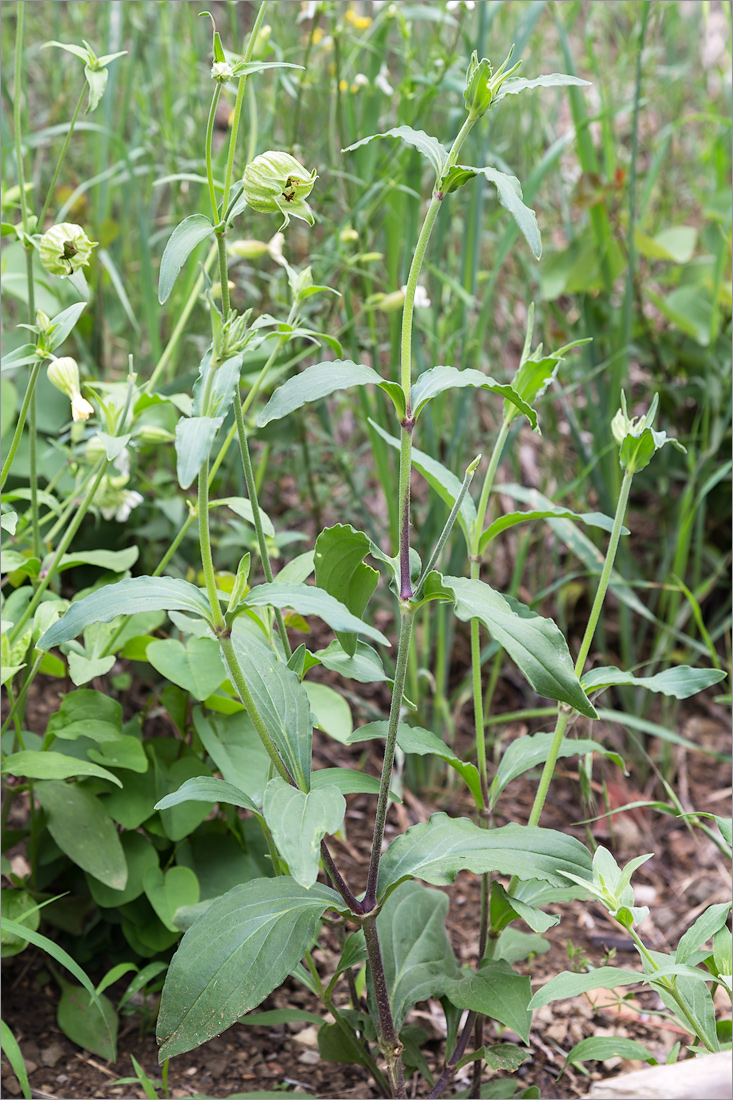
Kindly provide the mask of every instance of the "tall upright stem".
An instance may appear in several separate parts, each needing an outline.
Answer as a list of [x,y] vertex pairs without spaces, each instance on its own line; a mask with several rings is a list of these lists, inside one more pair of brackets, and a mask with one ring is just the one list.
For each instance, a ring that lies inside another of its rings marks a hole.
[[68,148],[87,90],[87,84],[85,80],[84,82],[64,142],[59,154],[52,179],[48,189],[44,205],[38,219],[37,227],[39,232],[43,232],[43,223],[47,214]]

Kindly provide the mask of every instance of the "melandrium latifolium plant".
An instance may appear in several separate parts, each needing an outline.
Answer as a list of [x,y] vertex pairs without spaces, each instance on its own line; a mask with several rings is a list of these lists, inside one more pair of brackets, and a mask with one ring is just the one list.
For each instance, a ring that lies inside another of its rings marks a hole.
[[[161,257],[158,300],[166,302],[199,243],[210,249],[193,292],[207,307],[211,331],[191,395],[158,388],[164,360],[143,384],[131,362],[126,381],[86,383],[75,359],[60,352],[89,300],[83,269],[94,262],[94,245],[82,226],[64,222],[42,231],[50,195],[36,217],[24,189],[16,64],[16,131],[21,223],[10,228],[28,258],[28,341],[8,357],[10,367],[30,366],[26,392],[3,470],[5,484],[28,424],[31,454],[35,444],[35,389],[41,368],[69,401],[72,495],[60,506],[30,464],[30,489],[2,498],[29,502],[28,509],[3,511],[3,530],[15,539],[3,565],[13,584],[3,608],[3,675],[11,705],[3,730],[3,774],[20,780],[6,794],[3,824],[19,792],[30,793],[29,876],[11,875],[2,952],[15,954],[30,940],[54,955],[86,987],[86,1015],[99,1020],[94,1050],[114,1058],[118,1014],[103,990],[131,970],[137,971],[117,1011],[134,991],[158,989],[167,964],[159,959],[184,934],[166,972],[157,1023],[161,1062],[193,1049],[248,1015],[291,975],[320,999],[331,1018],[317,1030],[322,1058],[361,1065],[384,1097],[406,1097],[415,1073],[431,1099],[450,1094],[456,1074],[472,1062],[472,1096],[481,1096],[483,1068],[510,1074],[531,1056],[532,1008],[593,989],[645,981],[695,1040],[694,1053],[719,1050],[711,988],[732,986],[727,904],[710,906],[667,955],[646,947],[639,929],[648,911],[635,905],[631,876],[647,855],[621,868],[603,847],[593,854],[573,836],[539,825],[558,758],[599,754],[624,763],[590,735],[569,736],[579,719],[594,723],[598,692],[622,684],[683,699],[723,678],[722,672],[679,666],[645,678],[613,667],[585,669],[622,538],[632,480],[672,438],[654,428],[657,398],[644,416],[629,417],[625,398],[609,426],[623,474],[614,517],[542,503],[487,521],[494,479],[511,431],[520,417],[539,432],[537,405],[573,345],[549,352],[533,344],[533,307],[520,360],[510,383],[476,370],[437,364],[414,377],[413,311],[432,231],[448,196],[480,175],[490,182],[536,258],[542,253],[539,226],[515,176],[461,159],[467,136],[506,97],[534,89],[588,83],[566,74],[521,78],[511,53],[499,68],[473,54],[466,73],[463,122],[449,149],[437,138],[405,125],[363,138],[342,151],[346,156],[377,138],[404,141],[429,161],[431,192],[403,291],[400,359],[396,379],[342,356],[341,343],[311,322],[311,299],[340,290],[315,284],[311,267],[292,267],[283,252],[293,217],[313,227],[318,211],[317,170],[288,152],[268,149],[235,172],[238,135],[249,77],[285,63],[252,60],[267,4],[261,3],[242,59],[226,51],[214,26],[211,100],[204,142],[209,213],[191,213],[172,231]],[[381,389],[393,420],[391,433],[374,423],[374,435],[399,451],[397,547],[381,546],[345,519],[319,532],[312,548],[273,570],[274,526],[259,504],[248,416],[283,348],[297,340],[327,346],[336,358],[315,363],[276,387],[255,421],[262,428],[340,390],[371,385]],[[576,660],[557,624],[482,580],[481,564],[493,540],[514,524],[560,517],[609,533],[597,590]],[[405,686],[416,618],[436,600],[470,626],[476,761],[463,761],[435,733],[411,723]],[[131,576],[138,551],[73,552],[73,539],[87,513],[123,523],[143,499],[131,485],[137,454],[157,446],[161,465],[173,448],[180,491],[195,487],[181,531],[152,576]],[[532,996],[530,979],[516,969],[559,919],[544,907],[571,897],[594,897],[634,942],[642,969],[602,968],[558,975]],[[59,945],[36,931],[59,865],[64,858],[84,873],[94,904],[118,914],[126,942],[147,965],[120,962],[96,988]],[[357,728],[348,741],[384,741],[381,780],[348,768],[312,769],[312,734],[319,710],[339,695],[307,676],[319,664],[353,684],[392,683],[389,718]],[[513,740],[490,775],[485,729],[481,629],[507,653],[536,694],[557,703],[554,730]],[[466,386],[494,395],[500,427],[487,460],[475,457],[462,478],[412,446],[429,402]],[[462,777],[476,808],[472,818],[438,813],[384,845],[396,750],[443,759]],[[162,700],[183,736],[142,740],[140,720],[124,721],[119,702],[85,686],[112,669],[118,654],[147,662],[168,681]],[[291,303],[286,317],[236,311],[230,301],[229,258],[266,252],[286,271]],[[451,885],[460,870],[481,876],[481,907],[473,966],[458,963],[445,927],[449,895],[428,887]],[[375,796],[371,853],[365,879],[347,881],[326,839],[341,832],[352,792]],[[410,479],[415,467],[450,509],[442,532],[423,562],[411,544]],[[74,682],[42,738],[22,729],[23,702],[38,672],[60,673]],[[406,1020],[415,1003],[433,998],[442,1006],[447,1037],[441,1068],[433,1075]],[[216,570],[210,516],[223,508],[255,530],[234,574]],[[493,825],[496,804],[512,778],[543,767],[528,825]],[[108,57],[96,58],[91,48],[54,43],[85,61],[84,86],[53,177],[53,191],[83,100],[94,110],[105,91]],[[175,550],[197,524],[203,584],[165,574]],[[211,499],[215,474],[235,440],[247,496]],[[292,648],[287,629],[305,616],[319,616],[336,636],[324,649]],[[105,569],[105,578],[70,602],[57,593],[59,571],[76,564]],[[223,87],[236,89],[222,179],[214,171],[214,127]],[[364,616],[380,580],[389,590],[395,626],[391,639]],[[60,302],[70,287],[77,299],[50,317],[35,308],[33,286],[50,275]],[[313,957],[327,917],[331,943],[334,923],[343,948],[335,971],[324,972]],[[230,235],[247,223],[248,211],[274,216],[270,244]],[[456,524],[465,543],[466,570],[453,576],[439,569]],[[256,352],[265,363],[253,384],[242,387],[243,367]],[[485,1041],[489,1020],[495,1034],[507,1028],[519,1042]],[[67,1003],[63,1028],[74,1039],[78,1020]],[[177,634],[155,637],[167,617]],[[395,643],[390,673],[382,661]]]

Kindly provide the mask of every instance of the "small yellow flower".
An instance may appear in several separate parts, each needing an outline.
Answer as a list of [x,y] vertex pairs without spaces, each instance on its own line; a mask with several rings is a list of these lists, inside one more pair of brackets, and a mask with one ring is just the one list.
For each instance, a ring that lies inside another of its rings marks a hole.
[[313,45],[317,45],[321,42],[324,37],[325,32],[322,27],[316,27],[312,34],[312,41]]
[[345,21],[352,24],[355,30],[365,30],[371,25],[372,21],[371,17],[357,15],[357,13],[350,9],[345,13]]
[[348,81],[342,79],[339,83],[339,91],[343,92],[347,91],[349,87]]

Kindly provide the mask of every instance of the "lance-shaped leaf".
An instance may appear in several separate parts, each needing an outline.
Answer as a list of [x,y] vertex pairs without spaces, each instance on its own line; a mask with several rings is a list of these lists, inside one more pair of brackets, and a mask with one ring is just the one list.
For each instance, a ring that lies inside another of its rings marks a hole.
[[[462,480],[440,462],[414,447],[412,453],[412,466],[418,470],[444,502],[452,508],[462,489]],[[475,506],[471,497],[465,494],[458,517],[458,522],[468,543],[477,517]],[[400,441],[388,433],[370,418],[369,425],[395,450],[400,450]]]
[[725,679],[726,674],[723,670],[695,668],[683,664],[648,677],[640,677],[613,667],[601,667],[593,669],[583,675],[582,682],[584,689],[589,692],[617,685],[626,685],[644,688],[655,693],[659,693],[681,699],[687,698]]
[[239,665],[260,716],[285,765],[301,789],[308,790],[310,785],[312,734],[313,723],[307,694],[297,675],[278,659],[275,653],[265,645],[237,630],[235,624],[232,641]]
[[530,978],[519,974],[503,959],[487,959],[478,972],[470,972],[460,979],[449,984],[446,990],[447,996],[457,1008],[478,1012],[498,1021],[513,1030],[528,1044],[531,1022],[531,1012],[528,1008],[532,994]]
[[445,927],[449,903],[448,896],[414,882],[405,882],[389,897],[377,918],[377,924],[386,980],[396,1029],[399,1031],[407,1013],[416,1003],[444,993],[451,982],[461,976]]
[[275,777],[266,786],[263,804],[263,814],[279,851],[287,863],[292,877],[306,889],[310,889],[317,880],[320,857],[320,843],[325,835],[334,833],[341,827],[346,811],[346,802],[340,791],[331,785],[305,793],[294,788],[279,777]]
[[84,759],[77,759],[64,753],[49,751],[42,752],[26,750],[11,754],[2,762],[2,774],[8,774],[19,777],[47,780],[59,780],[79,776],[94,776],[111,781],[119,787],[123,786],[122,782],[110,771]]
[[472,166],[453,165],[440,180],[440,188],[446,195],[466,183],[476,175],[481,174],[496,186],[498,198],[501,205],[510,212],[536,258],[540,260],[542,249],[541,239],[535,212],[523,203],[521,184],[515,176],[502,172],[490,166],[480,168]]
[[504,648],[538,694],[569,704],[586,717],[597,718],[596,712],[583,690],[575,673],[565,638],[553,620],[538,615],[525,605],[509,596],[501,595],[482,581],[456,577],[442,577],[435,572],[427,579],[426,598],[447,596],[454,600],[456,616],[464,622],[477,617],[497,642]]
[[181,488],[188,489],[197,476],[205,459],[209,456],[216,435],[223,422],[224,417],[192,417],[179,419],[176,425],[175,438],[175,446],[177,458],[177,476]]
[[384,379],[371,367],[348,360],[336,360],[316,364],[289,379],[275,391],[256,421],[261,428],[273,420],[280,419],[308,403],[322,399],[339,390],[372,384],[376,385],[389,394],[401,419],[405,414],[404,394],[398,383]]
[[55,781],[49,781],[36,784],[36,794],[48,818],[48,830],[58,846],[74,863],[112,889],[122,890],[126,884],[128,873],[126,858],[115,826],[96,796],[78,785]]
[[232,784],[216,778],[203,776],[198,776],[188,780],[175,792],[166,796],[154,805],[155,810],[167,809],[173,806],[190,801],[197,801],[211,804],[216,803],[233,805],[250,811],[254,813],[259,813],[257,806],[247,794]]
[[421,411],[431,399],[451,389],[470,387],[486,389],[503,397],[517,407],[528,418],[534,430],[537,425],[537,415],[528,403],[521,398],[511,385],[499,383],[491,377],[473,369],[459,370],[451,366],[443,366],[439,365],[424,372],[418,377],[411,389],[411,398],[412,414],[415,420]]
[[[483,553],[490,542],[500,533],[518,524],[539,519],[565,518],[610,532],[613,526],[613,519],[602,513],[595,512],[587,513],[580,513],[558,506],[552,506],[548,509],[535,509],[531,511],[506,513],[498,518],[482,533],[479,546],[480,552]],[[627,527],[622,527],[621,534],[626,536],[629,532]]]
[[651,1062],[655,1060],[655,1056],[642,1044],[636,1041],[618,1036],[592,1036],[577,1043],[568,1054],[564,1063],[563,1070],[569,1065],[579,1064],[585,1061],[604,1061],[614,1057]]
[[188,217],[175,228],[165,247],[160,266],[159,279],[159,301],[162,305],[168,298],[183,265],[194,248],[212,234],[213,227],[209,218],[202,214],[193,214]]
[[428,159],[435,172],[436,183],[440,180],[448,160],[448,153],[444,146],[435,138],[422,131],[414,129],[408,126],[398,126],[385,132],[368,136],[345,148],[342,152],[352,151],[378,138],[391,137],[397,138],[416,149]]
[[511,824],[497,829],[485,830],[466,818],[453,819],[442,813],[432,814],[429,821],[409,828],[390,845],[381,859],[378,884],[378,900],[384,899],[400,882],[412,877],[421,879],[435,885],[450,884],[460,870],[470,870],[477,874],[493,871],[502,874],[515,875],[521,879],[541,879],[562,887],[567,881],[561,873],[564,869],[588,881],[591,876],[591,859],[585,847],[573,837],[549,829]]
[[611,989],[636,983],[646,980],[644,974],[604,965],[587,973],[562,972],[554,977],[532,997],[529,1007],[533,1010],[560,999],[570,998],[597,989]]
[[47,650],[76,637],[93,623],[108,622],[120,615],[130,616],[140,612],[159,610],[189,611],[198,616],[209,617],[211,613],[208,601],[204,593],[193,585],[181,579],[175,578],[137,577],[125,579],[117,583],[106,586],[71,604],[63,616],[44,633],[37,644],[38,649]]
[[[371,550],[371,541],[367,536],[350,525],[339,524],[323,530],[316,540],[314,558],[316,584],[336,598],[353,614],[361,617],[378,583],[379,575],[377,571],[364,563],[363,559]],[[356,653],[357,634],[338,632],[337,637],[344,651],[351,657]]]
[[[539,733],[520,737],[511,742],[504,751],[496,774],[492,782],[489,794],[490,808],[494,807],[500,794],[510,781],[545,762],[549,755],[554,736],[549,733]],[[623,769],[624,765],[621,757],[594,740],[564,738],[557,755],[562,758],[596,752],[606,756]]]
[[[595,575],[600,574],[604,563],[604,556],[584,533],[572,521],[558,517],[547,519],[548,525],[562,542],[579,558],[590,572]],[[495,485],[495,492],[509,496],[531,508],[541,510],[554,508],[553,502],[537,490],[512,483]],[[615,569],[611,571],[610,589],[618,600],[624,603],[637,614],[652,622],[657,621],[654,615],[627,584]]]
[[289,607],[303,615],[315,614],[336,631],[361,634],[385,645],[390,645],[389,641],[381,632],[350,613],[347,608],[327,592],[315,586],[295,583],[283,583],[277,581],[257,586],[248,593],[244,602],[246,606],[271,606],[280,608]]
[[194,1048],[221,1033],[245,1013],[256,1007],[293,971],[310,946],[325,908],[344,909],[340,898],[334,891],[317,883],[308,891],[288,877],[269,879],[256,879],[237,887],[215,900],[187,931],[169,967],[161,999],[157,1028],[161,1061]]
[[552,73],[530,79],[518,78],[510,78],[504,82],[494,97],[496,102],[508,95],[518,94],[525,90],[541,87],[576,86],[591,86],[589,82],[574,75],[557,73]]
[[[435,755],[444,760],[460,774],[469,788],[479,808],[483,810],[483,798],[478,770],[474,764],[462,761],[444,742],[431,731],[421,727],[409,725],[399,721],[397,732],[397,744],[404,753],[423,755]],[[349,744],[376,738],[386,739],[388,722],[384,721],[376,721],[360,727],[353,732],[347,740]]]

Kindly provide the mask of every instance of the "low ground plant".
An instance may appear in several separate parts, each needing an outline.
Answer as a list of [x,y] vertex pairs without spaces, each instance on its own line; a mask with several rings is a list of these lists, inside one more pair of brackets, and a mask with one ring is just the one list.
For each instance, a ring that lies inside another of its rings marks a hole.
[[[433,365],[415,372],[414,324],[433,232],[455,193],[485,180],[535,258],[543,249],[538,222],[515,176],[494,164],[466,164],[465,143],[508,98],[564,86],[579,96],[588,83],[573,74],[526,74],[510,52],[499,66],[473,52],[457,102],[461,117],[449,146],[412,122],[361,137],[341,150],[352,189],[369,181],[375,141],[405,144],[428,163],[431,191],[395,304],[401,318],[395,371],[347,357],[319,307],[343,293],[337,278],[321,286],[317,265],[292,265],[284,253],[294,220],[313,227],[318,209],[318,175],[305,151],[262,151],[235,173],[238,137],[266,70],[298,71],[295,62],[258,57],[267,5],[261,3],[242,56],[225,48],[214,24],[210,99],[199,182],[210,206],[180,219],[162,249],[156,298],[163,306],[188,278],[174,333],[182,341],[192,308],[203,300],[211,326],[191,391],[166,377],[166,352],[145,380],[131,355],[126,379],[82,381],[76,359],[64,352],[90,297],[85,273],[98,246],[75,221],[43,225],[81,108],[98,109],[119,52],[97,57],[89,44],[49,43],[83,62],[83,87],[40,213],[27,195],[20,116],[24,5],[18,4],[15,116],[20,220],[6,227],[25,260],[26,339],[4,359],[4,368],[27,371],[26,388],[3,467],[6,592],[3,608],[3,676],[9,703],[3,729],[5,847],[26,843],[27,875],[5,863],[3,954],[39,945],[82,984],[60,973],[59,1022],[71,1039],[104,1057],[115,1058],[118,1018],[135,994],[160,995],[157,1033],[163,1065],[234,1024],[313,1019],[299,1009],[253,1012],[291,975],[324,1004],[317,1038],[323,1059],[360,1065],[384,1097],[406,1097],[413,1077],[429,1098],[455,1093],[455,1076],[471,1065],[470,1095],[540,1095],[510,1076],[531,1056],[532,1009],[589,990],[645,983],[692,1037],[691,1054],[718,1051],[730,1036],[716,1025],[712,992],[732,984],[727,904],[709,906],[667,954],[647,947],[630,879],[649,854],[620,867],[609,851],[540,824],[558,759],[577,756],[587,794],[594,754],[623,769],[625,761],[593,735],[600,693],[612,689],[684,699],[725,679],[711,640],[711,668],[669,663],[662,671],[589,664],[609,589],[624,585],[617,564],[634,477],[683,445],[660,428],[657,395],[630,409],[623,388],[605,417],[605,447],[618,472],[610,513],[556,504],[537,490],[504,483],[500,492],[525,507],[507,512],[496,506],[496,473],[522,422],[539,433],[543,397],[585,338],[551,351],[535,340],[533,305],[512,376],[503,382],[474,367],[449,365],[437,340],[429,353]],[[369,423],[375,470],[387,471],[393,450],[399,457],[388,510],[396,519],[395,546],[348,514],[319,530],[303,553],[295,533],[279,531],[259,504],[269,467],[252,462],[252,431],[287,432],[308,406],[343,390],[383,404]],[[547,522],[596,556],[596,588],[576,657],[558,624],[481,577],[496,540],[520,525]],[[410,687],[417,628],[439,607],[442,645],[468,623],[475,751],[467,760],[434,730],[414,720],[420,701]],[[536,993],[517,965],[542,948],[542,936],[561,919],[545,907],[576,898],[595,898],[635,944],[639,970],[607,966],[558,974]],[[88,513],[124,522],[140,502],[134,470],[167,481],[166,512],[179,531],[149,575],[131,576],[138,549],[76,549],[75,540]],[[452,769],[475,808],[469,817],[437,813],[384,844],[397,755],[441,761]],[[423,425],[440,426],[446,395],[483,392],[494,404],[498,429],[487,454],[467,462],[462,478],[420,445]],[[551,702],[549,731],[519,737],[503,751],[491,739],[492,694],[503,659],[510,660],[536,695]],[[116,697],[87,685],[113,673],[120,656],[166,680],[159,702],[179,736],[142,736],[144,712],[127,713]],[[280,314],[232,307],[231,262],[265,250],[286,273],[290,301]],[[481,903],[472,966],[458,963],[445,927],[449,887],[461,870],[481,877]],[[332,853],[354,792],[374,796],[371,851],[365,881],[352,881]],[[37,390],[44,374],[71,417],[57,480],[38,478]],[[346,744],[384,742],[381,779],[352,768],[313,768],[313,726]],[[68,676],[73,684],[41,736],[23,728],[26,698],[40,673]],[[422,476],[442,509],[441,526],[419,555],[413,543],[412,471]],[[442,1006],[447,1041],[437,1072],[421,1049],[425,1036],[407,1018],[412,1007],[432,997]],[[501,798],[511,780],[542,768],[529,822],[519,825]],[[568,1064],[615,1055],[655,1060],[635,1041],[590,1039],[570,1050]],[[345,695],[389,686],[389,715],[355,728]],[[211,519],[229,516],[221,546],[248,545],[231,570],[217,566]],[[38,928],[43,920],[69,933],[85,928],[84,949],[76,960]],[[335,637],[320,649],[292,642],[310,615],[321,619]],[[338,937],[342,954],[333,973],[320,969],[313,954],[322,936]],[[730,822],[701,813],[695,819],[730,857]],[[170,562],[193,533],[201,568],[176,576]],[[226,142],[216,147],[217,113],[226,87],[236,91]],[[65,569],[103,570],[68,599],[59,580]],[[239,494],[216,496],[217,474],[236,455]],[[112,966],[96,987],[78,965],[105,954]],[[273,216],[270,243],[249,237],[252,212]],[[292,359],[316,345],[326,357],[292,373]],[[378,589],[392,617],[376,626],[369,607]],[[28,822],[7,829],[11,809],[21,797],[28,805]],[[16,1041],[4,1026],[3,1043],[23,1085]],[[135,972],[116,1004],[104,990]],[[332,674],[328,686],[311,675],[320,667]],[[582,531],[605,539],[599,552]],[[148,1095],[155,1085],[136,1067]],[[62,307],[47,313],[45,294]],[[175,486],[166,462],[175,453]]]

